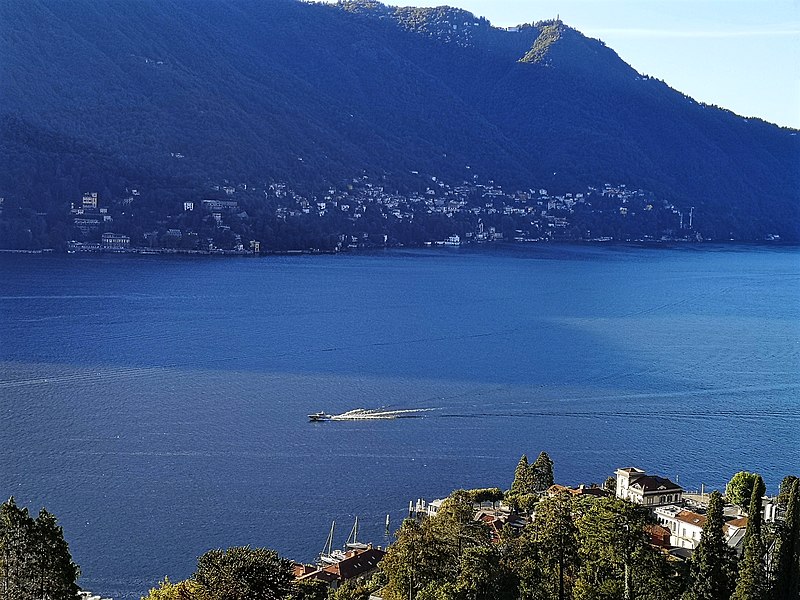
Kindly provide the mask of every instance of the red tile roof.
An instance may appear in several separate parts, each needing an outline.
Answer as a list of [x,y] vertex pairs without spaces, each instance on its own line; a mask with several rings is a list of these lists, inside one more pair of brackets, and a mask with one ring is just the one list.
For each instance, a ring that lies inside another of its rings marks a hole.
[[376,548],[371,548],[361,551],[353,551],[347,553],[348,557],[337,563],[324,568],[323,570],[336,575],[338,579],[344,581],[364,575],[377,568],[378,564],[386,554],[384,550]]
[[739,528],[746,528],[748,523],[748,517],[738,517],[740,518],[733,519],[726,522],[725,525],[727,526]]
[[700,527],[704,527],[707,520],[706,516],[702,515],[689,511],[681,511],[676,515],[676,519],[689,524]]

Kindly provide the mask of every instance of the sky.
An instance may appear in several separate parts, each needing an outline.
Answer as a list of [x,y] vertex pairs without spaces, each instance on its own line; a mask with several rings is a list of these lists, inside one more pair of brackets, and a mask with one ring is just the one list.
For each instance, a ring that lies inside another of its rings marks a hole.
[[508,26],[560,16],[563,22],[589,36],[601,39],[640,72],[663,80],[672,87],[700,101],[721,106],[746,117],[758,117],[779,125],[800,128],[800,0],[449,0],[387,0],[387,4],[421,6],[451,5],[468,10],[491,21],[495,26]]

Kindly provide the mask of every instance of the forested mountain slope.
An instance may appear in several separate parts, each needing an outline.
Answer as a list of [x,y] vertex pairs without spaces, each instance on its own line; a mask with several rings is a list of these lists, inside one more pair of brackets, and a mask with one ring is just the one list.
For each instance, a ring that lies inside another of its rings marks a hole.
[[759,238],[770,232],[791,240],[800,237],[800,145],[796,132],[698,103],[653,78],[640,75],[600,41],[587,38],[559,21],[547,21],[507,31],[457,8],[397,9],[366,1],[325,5],[286,0],[138,0],[134,2],[95,0],[6,0],[0,6],[0,195],[16,205],[49,214],[61,214],[89,188],[115,196],[134,184],[168,200],[200,194],[209,181],[285,181],[309,191],[367,173],[402,189],[415,170],[455,183],[475,174],[513,188],[544,187],[557,190],[612,181],[646,189],[681,207],[695,206],[710,238]]

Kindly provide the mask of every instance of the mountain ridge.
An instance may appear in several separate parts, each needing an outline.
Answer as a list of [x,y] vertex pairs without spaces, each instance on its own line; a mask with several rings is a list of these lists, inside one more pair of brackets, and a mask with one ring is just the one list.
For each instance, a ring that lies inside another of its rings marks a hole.
[[[562,189],[614,180],[647,189],[682,207],[695,206],[708,227],[705,237],[755,239],[769,232],[799,238],[797,132],[699,103],[657,80],[639,74],[606,45],[556,21],[543,21],[506,31],[461,9],[396,9],[373,1],[309,4],[287,0],[184,3],[176,0],[108,3],[82,0],[67,4],[38,0],[10,0],[2,5],[2,117],[105,152],[104,160],[121,166],[110,174],[87,152],[83,166],[52,152],[53,174],[27,158],[48,149],[27,145],[20,135],[1,137],[0,195],[30,204],[33,195],[48,214],[59,211],[86,189],[108,189],[112,196],[145,179],[153,189],[202,189],[212,180],[283,180],[315,190],[367,172],[399,187],[414,185],[409,174],[417,170],[456,183],[475,172],[510,186]],[[39,170],[41,182],[22,185],[16,175],[28,169]]]

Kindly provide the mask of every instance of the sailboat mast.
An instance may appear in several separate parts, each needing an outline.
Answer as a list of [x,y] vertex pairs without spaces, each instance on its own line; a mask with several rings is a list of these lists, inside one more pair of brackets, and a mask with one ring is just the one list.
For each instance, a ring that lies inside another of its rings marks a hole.
[[323,547],[322,556],[328,556],[331,554],[335,525],[335,521],[332,521],[331,527],[324,549]]

